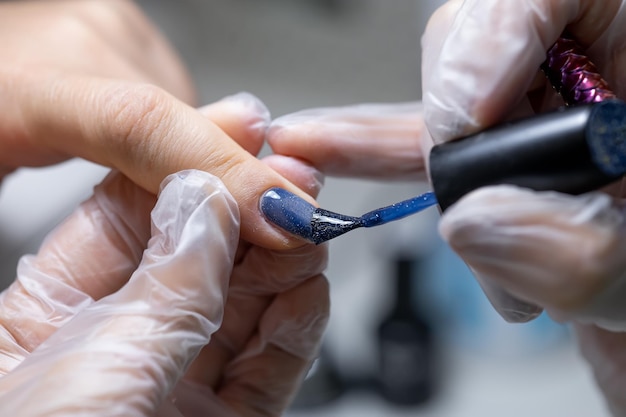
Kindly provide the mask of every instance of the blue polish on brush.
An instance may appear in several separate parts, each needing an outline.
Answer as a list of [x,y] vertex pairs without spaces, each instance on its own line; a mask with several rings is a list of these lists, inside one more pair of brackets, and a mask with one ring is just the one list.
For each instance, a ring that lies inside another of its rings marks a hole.
[[363,227],[367,228],[385,224],[419,212],[438,203],[433,192],[428,192],[416,197],[385,207],[371,211],[359,217],[348,216],[315,207],[292,193],[280,188],[271,188],[261,197],[260,208],[267,220],[286,231],[314,243],[319,244],[344,234],[352,230]]

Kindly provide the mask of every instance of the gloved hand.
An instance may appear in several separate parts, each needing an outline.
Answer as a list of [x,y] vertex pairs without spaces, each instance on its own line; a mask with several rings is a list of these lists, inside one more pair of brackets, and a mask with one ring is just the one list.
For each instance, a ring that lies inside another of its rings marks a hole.
[[[556,318],[575,321],[579,342],[617,416],[625,410],[621,388],[626,387],[626,376],[619,365],[626,359],[626,337],[583,322],[592,321],[607,327],[622,329],[626,319],[620,298],[626,296],[623,276],[626,262],[623,255],[626,222],[619,203],[601,193],[575,198],[554,193],[536,193],[507,186],[482,189],[462,200],[443,215],[440,227],[443,235],[488,284],[483,286],[501,313],[509,320],[519,317],[520,312],[531,312],[531,318],[541,310],[509,295],[511,294],[547,307]],[[314,166],[333,175],[393,179],[423,178],[423,157],[418,142],[430,143],[431,139],[425,129],[419,103],[343,107],[308,110],[277,118],[268,129],[268,140],[275,152],[306,158]],[[530,319],[526,313],[521,319]]]
[[[626,277],[623,187],[616,183],[602,192],[576,197],[552,193],[538,193],[507,186],[485,188],[469,194],[446,212],[440,224],[442,235],[457,252],[473,268],[495,307],[509,321],[531,320],[544,308],[555,318],[574,322],[582,350],[591,364],[615,414],[626,415],[626,375],[622,366],[626,349],[626,308],[623,299],[626,294]],[[545,57],[545,52],[566,28],[587,51],[588,55],[619,97],[626,97],[625,47],[626,43],[626,5],[624,1],[592,2],[579,1],[525,0],[512,2],[467,0],[447,2],[432,18],[423,37],[423,82],[425,118],[434,143],[449,141],[512,117],[548,109],[559,103],[537,70]]]
[[[506,187],[499,187],[470,195],[442,219],[442,234],[480,276],[493,303],[506,319],[523,321],[535,316],[541,310],[514,300],[505,293],[549,309],[558,318],[583,318],[587,321],[621,330],[626,329],[626,312],[620,307],[607,305],[608,300],[598,301],[604,291],[613,292],[621,277],[622,265],[618,262],[621,238],[619,223],[621,208],[611,206],[611,199],[601,195],[576,197],[531,193]],[[621,2],[600,3],[570,2],[565,5],[550,1],[524,1],[504,4],[492,2],[448,2],[432,18],[423,39],[424,57],[424,95],[425,117],[435,143],[446,141],[488,126],[524,108],[537,107],[537,97],[543,99],[542,108],[550,101],[550,95],[530,91],[546,51],[567,26],[575,38],[588,48],[589,55],[619,95],[626,93],[620,58],[626,38],[620,34],[626,14]],[[470,245],[461,229],[474,229],[474,243]],[[543,93],[545,80],[533,86]],[[486,262],[498,262],[497,270],[486,266]],[[492,258],[491,248],[501,255]],[[543,271],[541,280],[537,276],[537,271]],[[613,188],[618,197],[621,190]],[[506,210],[495,210],[500,205]]]
[[303,110],[277,118],[271,124],[267,132],[267,142],[276,154],[292,156],[309,162],[325,174],[342,177],[351,177],[396,180],[425,180],[424,159],[420,143],[427,134],[421,112],[423,105],[419,102],[384,104],[377,103]]
[[172,175],[165,180],[150,219],[155,197],[119,174],[111,174],[79,208],[47,238],[38,254],[21,259],[17,279],[0,297],[0,400],[0,415],[38,416],[179,416],[206,415],[237,416],[280,415],[315,354],[328,313],[327,285],[319,270],[324,267],[325,248],[309,246],[292,251],[272,253],[264,249],[238,247],[239,215],[235,202],[222,183],[210,174],[191,170]]
[[[248,152],[224,132],[224,126],[202,116],[195,108],[195,91],[185,68],[169,44],[137,6],[129,0],[51,0],[47,1],[11,1],[0,4],[0,178],[18,167],[50,165],[74,157],[79,157],[116,169],[149,192],[156,193],[162,180],[168,175],[189,168],[201,169],[219,177],[233,194],[241,210],[241,234],[247,241],[276,249],[286,249],[303,245],[301,241],[267,224],[258,208],[258,200],[267,189],[277,186],[285,188],[313,203],[310,197],[255,158],[258,149]],[[247,118],[229,119],[249,126],[251,113],[258,124],[257,135],[262,138],[269,114],[261,102],[252,99]]]
[[532,108],[542,110],[555,105],[555,94],[539,70],[549,48],[566,29],[578,41],[617,95],[622,98],[626,93],[626,77],[623,70],[626,42],[624,21],[626,14],[623,1],[591,2],[576,0],[564,2],[555,0],[526,0],[504,3],[497,0],[451,0],[436,11],[429,21],[422,42],[422,79],[425,119],[434,143],[440,143],[478,131],[509,118],[529,113]]

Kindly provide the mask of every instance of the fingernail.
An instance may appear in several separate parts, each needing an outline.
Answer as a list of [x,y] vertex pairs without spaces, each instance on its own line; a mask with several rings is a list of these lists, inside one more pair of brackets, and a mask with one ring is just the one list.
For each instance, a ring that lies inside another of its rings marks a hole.
[[543,312],[543,309],[539,307],[532,304],[527,303],[520,301],[518,305],[512,306],[508,306],[497,310],[498,312],[504,320],[510,323],[525,323],[535,319]]
[[309,189],[314,197],[317,197],[324,185],[325,181],[325,175],[320,171],[313,167],[312,168],[312,172],[313,182],[309,185]]
[[311,220],[315,211],[315,207],[303,199],[284,189],[280,188],[271,188],[264,193],[260,200],[260,209],[267,220],[276,226],[287,232],[310,241],[312,234]]
[[311,164],[303,160],[296,157],[285,156],[278,154],[272,154],[263,158],[262,160],[281,175],[287,178],[302,190],[315,198],[323,187],[325,180],[324,174]]
[[247,92],[241,92],[225,97],[221,100],[235,102],[244,105],[245,107],[253,109],[254,113],[258,114],[261,119],[268,122],[268,124],[271,119],[271,115],[269,110],[267,107],[259,98],[252,94]]
[[524,301],[512,295],[503,288],[476,271],[475,269],[471,268],[472,272],[476,277],[480,283],[481,287],[491,304],[504,320],[510,323],[522,323],[530,321],[536,318],[542,313],[543,309],[535,304]]

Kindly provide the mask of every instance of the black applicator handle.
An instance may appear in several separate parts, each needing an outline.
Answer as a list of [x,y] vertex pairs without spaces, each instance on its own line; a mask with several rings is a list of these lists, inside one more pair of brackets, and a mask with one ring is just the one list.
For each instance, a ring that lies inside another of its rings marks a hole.
[[574,107],[539,115],[484,131],[466,138],[433,147],[430,158],[430,169],[432,185],[441,209],[445,209],[469,192],[483,186],[501,184],[511,184],[539,191],[551,190],[572,194],[582,194],[613,182],[626,172],[626,104],[616,99],[596,104]]
[[[503,125],[451,142],[435,146],[431,152],[429,164],[432,185],[441,209],[446,209],[467,193],[483,186],[501,184],[515,185],[541,191],[550,190],[573,194],[581,194],[611,183],[626,173],[626,104],[614,99],[604,80],[595,72],[595,68],[571,39],[562,37],[548,52],[548,58],[542,67],[568,104],[577,104],[576,99],[588,104],[566,108]],[[576,78],[583,82],[574,82]],[[560,73],[562,78],[555,78]]]

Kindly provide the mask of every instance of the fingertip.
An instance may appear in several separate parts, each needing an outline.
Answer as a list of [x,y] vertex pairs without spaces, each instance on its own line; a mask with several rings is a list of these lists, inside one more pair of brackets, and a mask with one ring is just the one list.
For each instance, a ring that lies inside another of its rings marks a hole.
[[302,237],[292,234],[276,225],[266,218],[259,208],[258,210],[259,214],[253,222],[256,224],[250,228],[242,227],[241,234],[241,238],[253,244],[270,250],[281,251],[296,249],[312,243]]
[[316,132],[324,126],[316,122],[312,127],[311,121],[301,117],[297,114],[282,116],[273,120],[266,130],[266,140],[271,149],[276,153],[286,155],[290,155],[295,152],[297,153],[297,146],[294,150],[292,145],[298,145],[300,146],[308,144],[308,139],[311,132]]
[[[241,239],[268,249],[283,250],[303,246],[305,242],[280,230],[267,221],[259,207],[259,202],[265,192],[270,188],[277,187],[287,190],[310,204],[316,204],[314,199],[261,161],[249,154],[238,152],[226,157],[223,150],[217,149],[218,155],[212,155],[219,159],[221,165],[217,175],[223,181],[238,203],[241,216]],[[205,165],[213,165],[209,162],[205,161]]]
[[490,303],[501,317],[506,321],[510,323],[523,323],[531,321],[539,316],[543,312],[543,308],[531,303],[516,297],[489,279],[483,276],[475,270],[471,270],[477,278],[481,286]]
[[266,133],[271,121],[271,115],[269,110],[261,100],[252,94],[247,92],[241,92],[236,94],[228,96],[214,103],[202,107],[198,109],[201,114],[215,123],[229,136],[250,153],[256,156],[260,151],[264,142]]
[[269,155],[261,160],[281,175],[289,179],[292,183],[305,192],[315,198],[321,190],[325,181],[325,176],[311,164],[299,158],[280,155]]
[[266,191],[259,200],[259,208],[266,220],[283,230],[293,235],[298,236],[304,239],[311,240],[313,235],[312,219],[315,212],[315,207],[298,196],[282,188],[275,187]]
[[226,96],[216,102],[203,106],[198,109],[203,115],[212,114],[215,108],[218,108],[223,105],[231,105],[240,109],[256,115],[261,119],[269,121],[271,118],[270,112],[266,105],[255,95],[246,91],[242,91],[231,95]]
[[510,305],[496,309],[502,318],[509,323],[526,323],[532,321],[542,314],[543,309],[537,306],[514,299],[516,302]]
[[277,224],[270,219],[264,212],[264,202],[267,203],[267,195],[268,191],[275,189],[283,190],[293,196],[293,198],[301,202],[303,206],[315,207],[316,203],[312,198],[301,190],[288,183],[284,183],[281,185],[266,185],[259,194],[255,194],[251,196],[251,200],[247,201],[240,205],[242,213],[242,223],[241,236],[244,240],[267,249],[280,251],[298,248],[311,243],[306,238],[297,234],[291,233],[289,228],[281,227],[283,224]]
[[233,104],[247,110],[252,114],[256,115],[265,127],[271,122],[271,114],[269,109],[262,100],[250,92],[243,91],[235,94],[224,97],[220,102]]

